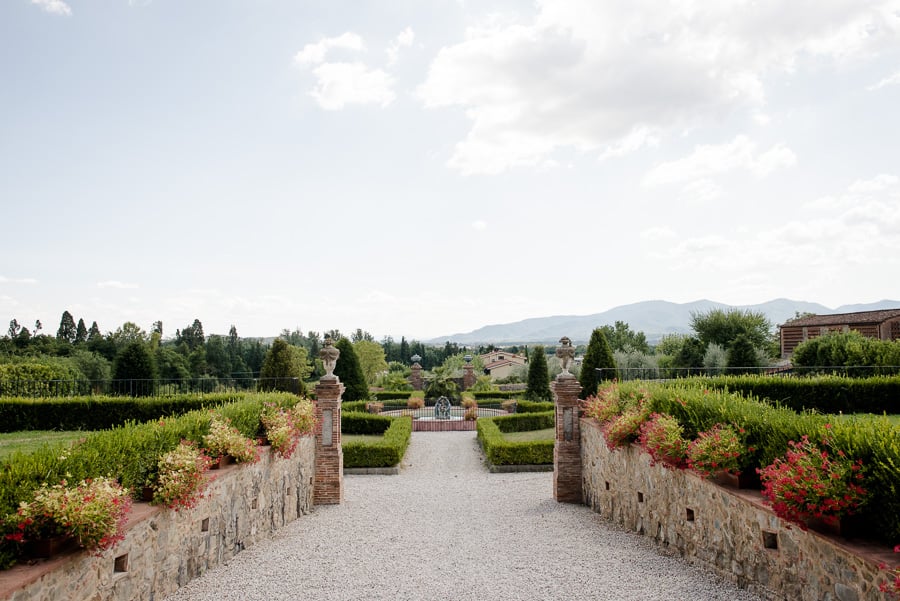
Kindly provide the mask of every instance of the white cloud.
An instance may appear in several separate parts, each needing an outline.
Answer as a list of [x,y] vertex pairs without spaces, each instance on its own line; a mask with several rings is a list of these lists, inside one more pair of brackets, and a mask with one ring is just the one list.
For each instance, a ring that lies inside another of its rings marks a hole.
[[475,220],[471,225],[473,229],[478,230],[484,230],[487,228],[487,224],[485,221],[481,220]]
[[887,86],[896,85],[900,85],[900,71],[898,71],[890,76],[884,78],[877,83],[866,88],[869,91],[874,91],[882,88]]
[[703,178],[690,182],[682,188],[679,200],[690,205],[703,205],[721,196],[722,190],[720,186],[710,179]]
[[334,49],[341,49],[353,51],[365,51],[365,45],[361,37],[353,32],[346,32],[339,36],[330,38],[324,38],[318,42],[314,43],[306,44],[302,50],[295,55],[294,60],[301,65],[313,65],[323,63],[329,50]]
[[125,289],[134,289],[138,288],[138,285],[133,283],[127,283],[115,280],[108,280],[108,281],[97,282],[97,287],[100,288]]
[[33,284],[37,283],[37,280],[33,278],[8,278],[4,276],[0,275],[0,283],[21,284]]
[[739,135],[732,142],[719,145],[698,145],[689,156],[677,160],[663,163],[653,168],[643,179],[643,185],[652,187],[660,185],[699,180],[738,169],[747,169],[759,177],[764,177],[779,167],[790,167],[796,163],[796,156],[791,150],[780,144],[774,146],[766,152],[758,153],[756,144],[744,135]]
[[864,194],[878,192],[892,188],[896,186],[900,183],[900,178],[894,175],[886,174],[881,174],[870,180],[858,180],[849,186],[848,191],[852,194]]
[[895,13],[896,0],[826,0],[785,4],[774,0],[736,3],[636,0],[627,4],[581,0],[538,0],[536,17],[524,23],[492,23],[468,29],[464,41],[442,48],[431,63],[426,79],[416,92],[427,108],[460,107],[472,123],[467,136],[457,144],[448,164],[464,173],[495,173],[517,166],[533,166],[558,149],[569,148],[584,152],[599,151],[604,158],[639,147],[634,131],[673,132],[743,110],[758,116],[766,105],[766,79],[773,74],[790,74],[815,61],[816,69],[827,61],[842,62],[865,59],[900,45],[900,22]]
[[62,0],[31,0],[32,4],[38,5],[43,10],[48,13],[64,16],[71,16],[72,12],[71,8]]
[[389,45],[386,50],[388,67],[394,65],[397,61],[399,57],[400,48],[411,46],[415,39],[415,35],[411,27],[406,27]]
[[670,228],[666,226],[655,226],[641,231],[639,235],[641,239],[649,241],[666,241],[675,238],[676,236],[675,232]]
[[326,110],[339,110],[350,104],[378,104],[383,107],[388,105],[394,100],[395,95],[392,89],[394,81],[390,75],[379,69],[368,69],[363,63],[355,62],[353,63],[324,63],[315,68],[313,72],[317,79],[317,83],[309,93],[317,102],[320,107]]

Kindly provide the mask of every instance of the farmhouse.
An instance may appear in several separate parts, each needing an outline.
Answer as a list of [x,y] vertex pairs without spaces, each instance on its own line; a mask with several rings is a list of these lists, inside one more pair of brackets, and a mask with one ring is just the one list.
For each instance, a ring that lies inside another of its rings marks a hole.
[[856,331],[865,336],[885,340],[900,340],[900,308],[883,310],[827,315],[814,315],[791,320],[780,326],[781,340],[781,358],[789,358],[800,343],[831,332],[843,332]]
[[500,350],[496,350],[479,356],[484,363],[484,373],[491,376],[492,379],[502,379],[508,377],[515,368],[526,364],[527,360],[524,356]]

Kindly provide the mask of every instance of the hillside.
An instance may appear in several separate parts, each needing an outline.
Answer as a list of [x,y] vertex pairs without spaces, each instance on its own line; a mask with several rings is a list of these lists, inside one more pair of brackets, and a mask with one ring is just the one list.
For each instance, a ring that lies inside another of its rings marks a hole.
[[820,304],[786,299],[776,299],[761,304],[733,306],[708,300],[700,300],[682,304],[659,300],[645,301],[621,306],[599,313],[583,316],[568,315],[531,318],[513,323],[489,325],[467,333],[459,333],[430,339],[427,343],[442,344],[447,341],[470,345],[485,343],[505,344],[522,343],[540,343],[555,344],[561,336],[567,335],[575,342],[586,342],[594,328],[604,325],[612,325],[617,321],[627,322],[633,331],[643,331],[652,344],[666,334],[691,332],[690,323],[692,313],[706,312],[714,308],[748,310],[763,312],[774,325],[778,325],[800,313],[830,314],[896,308],[900,308],[900,301],[884,300],[875,303],[846,305],[832,309]]

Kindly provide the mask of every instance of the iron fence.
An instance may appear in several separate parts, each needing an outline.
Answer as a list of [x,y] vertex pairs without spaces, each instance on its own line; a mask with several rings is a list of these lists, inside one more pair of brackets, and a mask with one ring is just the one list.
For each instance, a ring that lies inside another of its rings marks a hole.
[[801,367],[788,365],[786,366],[741,367],[687,368],[663,367],[620,367],[615,369],[603,368],[596,368],[598,380],[610,379],[610,372],[614,372],[618,380],[668,380],[700,376],[737,375],[769,375],[791,377],[811,377],[821,375],[835,375],[851,377],[863,377],[900,375],[900,366],[813,366]]
[[51,380],[30,380],[16,379],[0,380],[0,396],[8,396],[34,398],[102,395],[139,397],[164,396],[178,394],[249,392],[277,390],[300,394],[303,386],[299,378],[196,378],[175,380],[157,379],[124,379],[102,380],[65,379]]

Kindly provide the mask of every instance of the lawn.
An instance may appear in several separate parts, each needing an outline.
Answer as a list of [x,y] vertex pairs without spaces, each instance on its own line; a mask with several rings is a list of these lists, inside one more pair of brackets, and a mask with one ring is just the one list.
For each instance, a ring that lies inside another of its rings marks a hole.
[[81,431],[23,431],[25,432],[4,433],[0,434],[0,460],[5,459],[16,452],[30,453],[40,448],[46,444],[52,445],[74,441],[84,437],[88,433]]
[[524,442],[542,440],[553,440],[555,436],[555,428],[546,428],[546,429],[518,432],[504,433],[503,436],[508,442]]
[[342,444],[349,442],[372,443],[377,443],[384,440],[384,435],[366,435],[346,434],[342,434],[341,438]]

